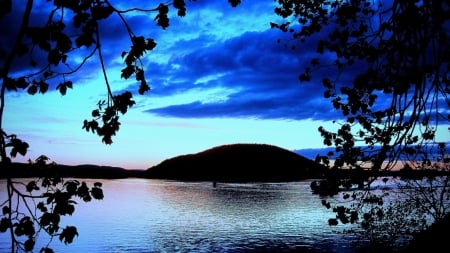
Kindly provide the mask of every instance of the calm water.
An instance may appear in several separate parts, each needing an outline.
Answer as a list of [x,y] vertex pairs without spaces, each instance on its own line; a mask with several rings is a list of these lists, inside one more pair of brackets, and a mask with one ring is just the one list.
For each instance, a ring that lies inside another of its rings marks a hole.
[[[191,183],[172,181],[137,179],[123,179],[119,180],[102,180],[105,199],[85,204],[79,203],[73,216],[63,220],[62,227],[69,225],[77,226],[79,235],[72,244],[65,246],[55,237],[50,245],[57,252],[272,252],[352,252],[349,240],[336,233],[327,224],[327,220],[334,215],[321,205],[319,197],[311,194],[308,181],[285,183],[219,184],[214,188],[210,182]],[[4,233],[0,233],[0,252],[8,252],[8,236]],[[4,182],[0,182],[0,195],[5,196]],[[35,252],[39,252],[43,242],[38,242]],[[42,233],[39,240],[45,239]],[[87,180],[90,184],[95,181]]]

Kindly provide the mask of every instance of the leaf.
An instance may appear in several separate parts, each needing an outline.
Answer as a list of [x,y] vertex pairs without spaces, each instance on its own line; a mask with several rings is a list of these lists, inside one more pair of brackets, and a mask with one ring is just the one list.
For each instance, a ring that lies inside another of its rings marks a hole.
[[141,81],[145,79],[144,75],[144,71],[140,68],[137,68],[136,71],[136,79],[137,81]]
[[65,95],[66,95],[67,90],[67,86],[63,85],[59,86],[59,88],[60,94],[64,96]]
[[241,0],[228,0],[232,7],[237,7],[241,2]]
[[150,90],[150,86],[147,84],[145,80],[142,80],[138,91],[139,94],[142,95],[146,92]]
[[157,21],[157,25],[161,26],[164,30],[165,29],[169,26],[169,20],[168,16],[169,8],[167,5],[161,3],[158,7],[159,14],[156,15],[155,20]]
[[328,222],[329,226],[334,226],[338,225],[338,223],[337,219],[332,218],[328,220]]
[[96,110],[93,110],[91,114],[92,114],[92,117],[97,118],[95,117],[100,117],[100,111],[98,109],[94,109]]
[[48,91],[49,85],[49,84],[43,81],[41,81],[37,84],[39,84],[39,92],[42,94],[46,93]]
[[79,235],[77,231],[77,228],[73,226],[66,226],[63,230],[59,236],[59,239],[60,241],[66,243],[64,244],[69,244],[73,242],[74,237]]
[[16,85],[14,80],[10,78],[6,77],[3,82],[4,87],[9,91],[13,90],[16,91],[17,91]]
[[45,212],[49,211],[48,210],[44,203],[43,202],[39,202],[36,206],[36,208],[40,210],[40,211],[45,213]]
[[48,54],[48,61],[49,63],[54,65],[57,66],[61,60],[62,57],[58,49],[54,48]]
[[71,50],[72,48],[72,42],[71,40],[66,34],[62,33],[57,33],[57,47],[61,52],[65,53]]
[[9,207],[10,206],[4,206],[2,209],[3,215],[6,215],[10,213],[11,211]]
[[79,197],[85,201],[86,202],[90,201],[91,199],[89,193],[89,189],[86,184],[85,182],[82,182],[81,186],[79,186],[76,193],[78,197]]
[[114,12],[114,10],[109,4],[105,6],[100,5],[99,3],[92,8],[92,14],[93,18],[97,20],[106,19]]
[[33,236],[35,233],[34,225],[30,217],[26,216],[22,218],[18,224],[16,224],[16,229],[15,227],[14,233],[18,236],[26,235],[27,236]]
[[11,227],[11,223],[9,219],[5,217],[0,220],[0,232],[2,232],[2,233],[7,231],[9,227],[10,228]]
[[18,153],[23,156],[25,156],[27,152],[29,146],[28,143],[24,142],[19,139],[15,138],[16,139],[12,139],[11,142],[6,145],[6,147],[12,147],[11,151],[10,153],[11,157],[15,157],[17,154]]
[[72,90],[73,85],[71,81],[65,81],[65,82],[58,84],[56,88],[63,96],[66,95],[67,89],[67,88],[71,88]]
[[26,240],[24,244],[24,247],[25,251],[32,251],[35,245],[35,241],[34,240],[30,238],[31,239]]
[[145,49],[148,50],[153,50],[157,45],[157,43],[153,40],[154,39],[148,38],[146,42],[146,44]]
[[135,66],[133,65],[126,65],[128,66],[121,70],[122,74],[121,72],[121,78],[128,79],[135,71]]
[[308,74],[302,74],[299,76],[299,80],[302,82],[309,81],[311,80],[311,76]]
[[85,34],[81,35],[75,39],[76,46],[79,48],[83,46],[89,47],[96,41],[92,38],[92,34],[91,36],[88,34]]
[[15,83],[15,86],[18,88],[23,89],[27,88],[29,84],[25,79],[26,78],[22,77],[18,79],[17,79]]
[[37,91],[37,86],[33,84],[34,85],[32,85],[27,89],[27,93],[31,95],[35,95],[36,94],[38,90]]
[[102,189],[98,187],[94,187],[91,189],[91,193],[93,198],[98,200],[102,200],[104,197],[104,195]]
[[27,184],[26,189],[27,192],[32,192],[34,190],[39,190],[39,188],[36,183],[35,181],[31,181]]
[[53,249],[45,247],[46,248],[42,248],[40,251],[40,253],[54,253]]
[[76,194],[78,185],[80,185],[75,181],[69,181],[64,184],[68,193],[71,195],[72,195]]

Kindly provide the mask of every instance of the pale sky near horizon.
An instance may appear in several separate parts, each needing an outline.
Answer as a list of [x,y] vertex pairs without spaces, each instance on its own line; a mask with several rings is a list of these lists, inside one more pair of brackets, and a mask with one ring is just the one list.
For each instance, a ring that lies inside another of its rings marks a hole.
[[[297,77],[313,57],[316,48],[311,44],[305,44],[294,52],[282,43],[277,43],[277,39],[287,39],[289,35],[270,28],[269,23],[280,19],[274,13],[274,1],[244,1],[235,9],[225,0],[191,2],[187,1],[187,15],[183,18],[171,16],[170,25],[165,31],[155,25],[154,16],[139,14],[127,17],[135,34],[153,38],[159,45],[145,56],[146,76],[152,90],[141,97],[137,92],[137,84],[133,77],[126,81],[120,78],[120,69],[124,67],[120,54],[129,49],[130,45],[119,19],[114,16],[101,24],[104,52],[109,77],[114,94],[129,88],[133,93],[136,104],[127,114],[121,116],[121,126],[111,145],[102,144],[100,137],[81,129],[83,120],[88,119],[98,100],[105,99],[106,91],[99,63],[91,60],[77,74],[66,78],[73,81],[74,86],[64,97],[52,86],[47,94],[26,95],[26,91],[7,94],[4,122],[4,129],[29,143],[30,149],[25,157],[17,157],[14,161],[33,160],[43,153],[59,164],[92,164],[118,166],[130,169],[146,169],[174,156],[194,153],[223,144],[242,143],[272,144],[289,150],[324,148],[318,129],[319,125],[331,129],[337,127],[331,121],[340,117],[332,107],[330,101],[323,99],[323,89],[320,83],[300,83]],[[46,1],[35,1],[35,13],[48,13]],[[450,141],[447,126],[443,126],[437,137],[437,141]],[[130,0],[126,4],[151,8],[156,7],[136,0]],[[14,6],[13,13],[21,13],[23,6]],[[117,0],[112,2],[125,4]]]

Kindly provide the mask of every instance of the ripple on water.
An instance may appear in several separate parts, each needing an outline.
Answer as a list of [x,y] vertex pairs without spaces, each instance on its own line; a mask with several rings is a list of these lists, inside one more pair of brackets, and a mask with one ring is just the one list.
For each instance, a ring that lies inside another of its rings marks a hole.
[[[105,196],[104,200],[78,205],[75,214],[63,221],[77,226],[80,234],[71,245],[65,246],[54,239],[52,245],[56,252],[91,252],[95,253],[136,252],[248,252],[352,252],[346,249],[348,242],[341,241],[340,235],[333,233],[326,223],[332,214],[321,206],[319,197],[311,194],[308,181],[288,183],[219,184],[214,188],[210,182],[191,183],[159,180],[126,179],[122,180],[102,180]],[[6,240],[4,236],[0,234],[0,247],[4,247]]]

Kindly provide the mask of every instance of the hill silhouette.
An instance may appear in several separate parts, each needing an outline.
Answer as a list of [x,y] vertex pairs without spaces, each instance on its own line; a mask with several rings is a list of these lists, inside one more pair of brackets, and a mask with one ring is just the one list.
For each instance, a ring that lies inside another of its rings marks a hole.
[[248,182],[272,182],[293,181],[311,178],[321,177],[325,169],[325,167],[309,159],[290,151],[276,146],[264,144],[231,144],[216,147],[194,154],[183,155],[168,159],[155,166],[150,168],[144,172],[144,177],[151,178],[196,181]]

